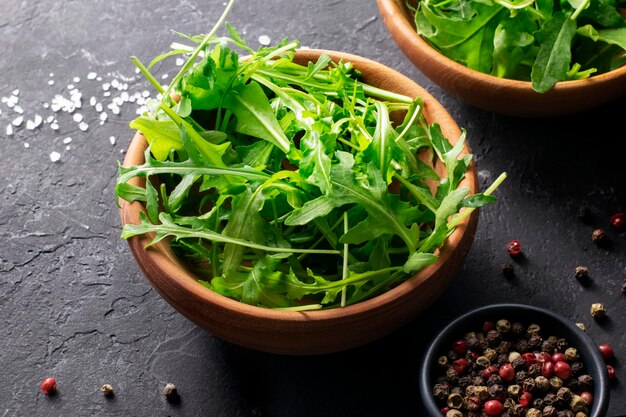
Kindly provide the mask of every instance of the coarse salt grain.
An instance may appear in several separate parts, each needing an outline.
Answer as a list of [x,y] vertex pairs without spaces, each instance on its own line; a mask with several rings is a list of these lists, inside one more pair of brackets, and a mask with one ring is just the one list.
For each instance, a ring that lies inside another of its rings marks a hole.
[[14,132],[13,126],[10,124],[6,126],[6,135],[9,136],[13,134]]
[[54,76],[54,73],[49,73],[49,76],[52,77]]
[[53,86],[55,82],[54,81],[54,80],[49,80],[48,83],[48,85],[52,86],[52,84]]
[[102,77],[98,76],[96,79],[96,81],[102,81]]
[[130,98],[129,93],[125,91],[121,93],[120,97],[123,102],[128,102]]
[[59,129],[59,125],[56,123],[52,123],[51,122],[50,127],[53,130],[57,130]]
[[68,144],[72,142],[72,138],[70,137],[65,137],[67,138],[63,139],[63,143],[66,144]]
[[54,151],[52,152],[51,152],[49,156],[51,161],[53,162],[57,162],[59,161],[61,157],[60,153]]
[[106,121],[108,116],[106,112],[102,112],[101,114],[100,112],[99,118],[101,122],[102,122]]
[[75,86],[72,84],[68,84],[67,87],[68,90],[74,90]]
[[145,98],[149,97],[150,93],[148,90],[144,90],[141,94],[143,98],[144,97]]
[[95,106],[96,111],[98,112],[102,112],[103,108],[102,104],[101,103],[97,103]]
[[27,120],[26,125],[26,129],[29,130],[34,130],[36,126],[35,127],[35,122],[31,120]]
[[46,123],[50,123],[54,121],[54,116],[50,115],[52,116],[48,116],[46,120]]
[[23,112],[23,110],[21,106],[17,105],[15,105],[13,109],[16,113],[22,114]]
[[264,46],[268,46],[271,42],[271,40],[269,36],[265,35],[260,35],[258,38],[258,43]]
[[25,148],[29,148],[30,144],[29,146],[29,143],[26,142],[23,144]]
[[17,96],[19,96],[20,90],[18,89],[16,89],[12,91],[12,95]]
[[24,119],[23,116],[19,116],[12,121],[13,126],[19,127],[23,122]]
[[80,113],[75,113],[73,116],[73,120],[77,123],[79,123],[83,121],[83,115]]
[[116,141],[116,140],[115,136],[110,136],[109,138],[111,145],[115,145]]
[[46,109],[48,109],[50,105],[49,106],[49,102],[48,104],[47,102],[43,104],[43,107]]
[[80,82],[80,78],[78,77],[74,77],[73,80],[74,83],[78,83]]
[[177,57],[175,62],[177,66],[182,66],[185,62],[185,60],[179,57]]
[[87,123],[83,122],[80,122],[79,127],[80,130],[83,131],[87,131],[89,127]]
[[120,85],[119,81],[117,79],[113,79],[110,84],[110,86],[117,89],[117,88],[121,86]]
[[104,97],[109,97],[111,94],[111,92],[109,91],[105,91],[103,94]]
[[70,145],[67,145],[65,149],[69,151],[71,149]]
[[89,102],[91,106],[95,106],[97,104],[97,100],[95,96],[94,98],[93,96],[91,97]]
[[87,78],[88,80],[92,80],[96,79],[97,75],[95,72],[90,72],[89,74],[88,72]]
[[34,123],[36,128],[42,124],[43,120],[42,116],[41,116],[38,114],[36,114],[34,118]]
[[162,75],[161,78],[163,79],[167,79],[169,76],[170,75],[166,73]]

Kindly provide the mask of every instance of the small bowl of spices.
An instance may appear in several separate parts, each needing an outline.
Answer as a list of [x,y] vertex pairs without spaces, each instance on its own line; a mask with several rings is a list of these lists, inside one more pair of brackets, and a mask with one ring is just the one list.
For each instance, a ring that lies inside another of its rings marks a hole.
[[516,304],[498,304],[479,308],[469,312],[455,320],[439,333],[428,348],[422,364],[420,379],[420,391],[428,417],[479,417],[490,416],[513,417],[605,417],[609,401],[609,381],[603,357],[589,336],[567,319],[550,311],[533,306]]

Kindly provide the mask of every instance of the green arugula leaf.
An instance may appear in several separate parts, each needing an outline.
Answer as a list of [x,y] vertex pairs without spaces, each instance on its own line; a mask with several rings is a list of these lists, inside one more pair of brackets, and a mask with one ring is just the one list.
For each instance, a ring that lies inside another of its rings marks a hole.
[[568,71],[571,60],[571,47],[572,41],[576,32],[576,23],[562,12],[557,12],[550,19],[546,21],[541,29],[537,32],[536,36],[539,42],[540,48],[532,68],[531,76],[533,89],[539,93],[543,93],[549,90],[560,80],[564,79]]

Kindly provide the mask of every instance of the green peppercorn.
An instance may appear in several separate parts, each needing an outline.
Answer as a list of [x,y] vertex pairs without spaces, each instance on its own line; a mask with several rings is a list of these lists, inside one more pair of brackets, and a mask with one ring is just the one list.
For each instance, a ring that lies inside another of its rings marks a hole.
[[582,331],[586,332],[587,330],[587,329],[584,323],[580,322],[576,323],[576,326],[580,328]]
[[535,379],[535,387],[540,391],[545,392],[549,390],[550,388],[550,384],[548,379],[542,376],[537,376]]
[[480,366],[485,367],[485,368],[491,365],[491,361],[485,356],[480,356],[476,359],[475,363]]
[[577,412],[575,416],[576,417],[587,417],[587,414],[583,412]]
[[449,395],[447,399],[447,403],[448,407],[455,409],[458,409],[462,407],[464,400],[463,396],[457,393],[453,393]]
[[606,309],[604,305],[601,303],[593,303],[591,306],[590,312],[593,318],[598,319],[605,317],[606,313]]
[[507,389],[508,394],[509,394],[515,397],[519,396],[519,395],[521,391],[521,386],[516,384],[512,385],[509,385]]
[[556,390],[560,389],[563,385],[563,381],[559,378],[555,376],[549,379],[549,382],[552,389]]
[[505,409],[513,409],[516,404],[515,400],[513,398],[509,397],[507,397],[504,401],[503,405]]
[[502,333],[506,333],[510,332],[511,328],[511,324],[508,320],[504,319],[503,319],[496,321],[496,330]]
[[560,387],[556,395],[558,400],[563,402],[567,402],[571,400],[574,395],[572,391],[568,388],[564,387]]
[[535,408],[530,408],[526,413],[526,417],[542,417],[542,412],[539,410]]
[[475,396],[479,397],[481,400],[485,400],[487,399],[489,395],[488,392],[488,387],[486,386],[476,386],[475,389]]
[[529,378],[531,377],[524,379],[522,386],[524,390],[529,392],[534,390],[535,388],[535,382],[534,378]]
[[534,323],[527,327],[527,334],[530,335],[536,334],[540,333],[541,329],[541,327],[537,324]]
[[[571,409],[576,412],[584,412],[586,409],[586,405],[583,399],[578,395],[573,395],[570,400],[569,404]],[[558,398],[558,393],[557,396]]]
[[447,357],[442,355],[442,356],[439,357],[437,361],[438,365],[443,368],[447,367],[449,364],[448,358]]
[[567,348],[564,353],[565,356],[568,361],[573,361],[579,358],[579,356],[578,352],[576,348],[570,347],[571,348]]
[[452,409],[448,411],[447,412],[445,416],[446,417],[464,417],[463,414],[463,413],[456,409]]
[[557,415],[559,417],[574,417],[574,415],[573,411],[569,410],[561,410],[563,411],[559,411]]
[[497,353],[494,349],[488,348],[483,351],[483,356],[484,356],[491,362],[493,362],[497,357]]

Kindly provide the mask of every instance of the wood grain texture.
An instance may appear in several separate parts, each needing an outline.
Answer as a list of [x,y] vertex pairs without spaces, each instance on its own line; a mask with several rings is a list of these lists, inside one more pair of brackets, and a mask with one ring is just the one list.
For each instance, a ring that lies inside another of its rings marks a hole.
[[[143,248],[152,239],[147,234],[129,239],[130,248],[138,264],[155,289],[177,310],[191,320],[221,338],[240,345],[267,352],[298,355],[326,353],[344,350],[361,345],[386,335],[409,321],[431,304],[446,288],[460,269],[473,241],[478,219],[476,211],[462,222],[440,250],[438,262],[428,267],[390,291],[372,299],[343,308],[306,312],[286,312],[246,305],[215,293],[199,284],[196,277],[175,257],[166,241],[162,241],[148,249]],[[300,50],[296,55],[295,62],[304,63],[316,60],[322,52],[336,60],[351,61],[361,72],[366,83],[423,100],[426,120],[440,124],[444,133],[454,145],[462,132],[447,111],[426,91],[408,78],[391,69],[373,61],[353,55],[324,50]],[[124,162],[125,166],[142,164],[147,143],[141,134],[137,134],[130,145]],[[139,212],[145,208],[141,203],[120,202],[122,224],[139,224]],[[473,195],[478,189],[476,169],[473,163],[460,186],[468,187]],[[463,154],[471,153],[466,144]],[[442,176],[442,166],[435,167]]]
[[470,69],[446,57],[436,50],[416,33],[411,13],[407,8],[404,0],[376,0],[385,25],[401,50],[417,68],[436,84],[467,102],[490,111],[521,117],[548,117],[580,112],[609,102],[626,94],[626,66],[582,80],[558,82],[549,92],[541,94],[534,91],[530,82],[499,78]]

